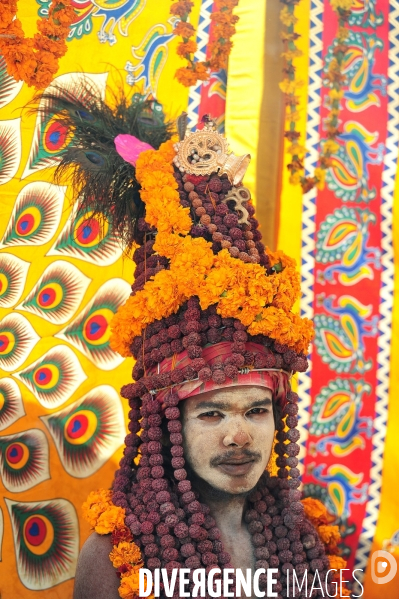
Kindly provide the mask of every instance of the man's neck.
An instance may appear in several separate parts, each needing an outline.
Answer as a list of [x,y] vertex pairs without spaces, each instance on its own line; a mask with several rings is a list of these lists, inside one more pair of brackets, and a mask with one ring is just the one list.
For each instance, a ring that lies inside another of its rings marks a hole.
[[216,523],[217,527],[220,531],[224,549],[230,556],[231,560],[231,567],[235,568],[239,568],[244,571],[248,568],[253,570],[255,563],[251,537],[243,517],[246,509],[246,504],[247,498],[246,494],[234,495],[222,492],[214,489],[206,484],[196,486],[201,489],[201,500],[209,507],[210,512]]
[[229,531],[239,532],[242,529],[246,529],[243,519],[247,494],[240,494],[236,495],[228,493],[215,489],[203,480],[195,480],[194,485],[200,493],[201,499],[209,508],[212,516],[215,519],[217,527],[221,530],[222,534],[229,534]]
[[225,494],[218,496],[212,493],[210,494],[205,494],[204,499],[210,510],[212,515],[216,522],[217,527],[221,530],[222,534],[229,534],[230,530],[236,533],[244,526],[243,520],[243,516],[246,503],[246,496],[242,495],[229,495]]

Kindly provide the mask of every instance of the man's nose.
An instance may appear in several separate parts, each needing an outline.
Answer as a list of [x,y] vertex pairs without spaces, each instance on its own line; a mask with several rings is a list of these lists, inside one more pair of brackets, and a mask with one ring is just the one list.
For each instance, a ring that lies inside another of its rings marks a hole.
[[226,435],[224,436],[223,443],[225,447],[236,447],[240,448],[245,446],[251,443],[252,439],[248,431],[243,427],[241,426],[229,431],[228,431]]

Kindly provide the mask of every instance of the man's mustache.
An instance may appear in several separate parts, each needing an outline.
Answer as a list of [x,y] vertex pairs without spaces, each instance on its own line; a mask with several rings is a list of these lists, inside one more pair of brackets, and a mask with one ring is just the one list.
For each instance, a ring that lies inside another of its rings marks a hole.
[[210,461],[210,466],[215,467],[229,460],[240,459],[238,458],[246,457],[251,459],[254,461],[260,461],[262,456],[260,452],[251,451],[250,449],[242,449],[238,450],[232,449],[228,450],[222,454],[212,457]]

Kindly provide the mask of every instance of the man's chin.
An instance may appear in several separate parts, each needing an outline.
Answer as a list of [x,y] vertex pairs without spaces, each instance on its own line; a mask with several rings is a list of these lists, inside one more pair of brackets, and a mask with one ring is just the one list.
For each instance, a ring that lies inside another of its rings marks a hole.
[[260,478],[261,474],[257,475],[256,471],[249,471],[247,474],[239,475],[237,473],[231,474],[218,468],[220,475],[215,481],[209,481],[208,484],[218,491],[226,493],[230,495],[242,495],[251,492],[257,484]]

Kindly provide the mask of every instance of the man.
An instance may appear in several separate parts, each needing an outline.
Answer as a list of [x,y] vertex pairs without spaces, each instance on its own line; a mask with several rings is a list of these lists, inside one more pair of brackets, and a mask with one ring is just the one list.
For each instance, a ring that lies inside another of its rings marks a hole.
[[[114,234],[137,247],[133,256],[136,267],[132,295],[114,317],[111,345],[124,356],[134,356],[133,383],[123,386],[121,393],[129,402],[129,434],[111,492],[103,490],[93,494],[84,507],[94,530],[109,537],[91,536],[83,550],[78,567],[75,599],[95,597],[133,599],[138,596],[138,572],[142,566],[151,572],[206,568],[277,569],[277,597],[289,596],[287,572],[309,577],[311,583],[327,572],[330,563],[317,531],[305,516],[301,498],[298,464],[298,396],[290,390],[291,375],[307,369],[306,353],[313,335],[312,322],[291,311],[300,296],[300,280],[292,258],[265,248],[249,192],[241,183],[250,158],[229,153],[227,140],[218,133],[210,117],[203,119],[202,129],[189,134],[185,117],[178,124],[180,142],[170,140],[170,128],[142,117],[149,107],[146,101],[131,107],[125,99],[116,109],[104,105],[87,89],[79,111],[69,97],[52,98],[54,112],[61,112],[77,143],[60,159],[60,172],[73,165],[76,197],[81,210],[101,211],[111,221]],[[276,429],[277,476],[266,472]],[[336,531],[330,535],[329,549],[336,550]],[[267,575],[260,577],[260,588],[267,588]]]
[[[236,569],[255,569],[254,550],[247,524],[244,520],[244,510],[248,494],[257,484],[269,463],[274,439],[275,427],[271,390],[265,387],[249,386],[239,386],[211,391],[186,399],[182,404],[182,430],[185,455],[195,487],[199,492],[202,500],[207,504],[221,534],[221,539],[225,549],[230,554],[232,567]],[[103,537],[94,533],[86,542],[80,555],[76,577],[74,599],[118,599],[118,580],[109,558],[111,547],[110,536]]]

